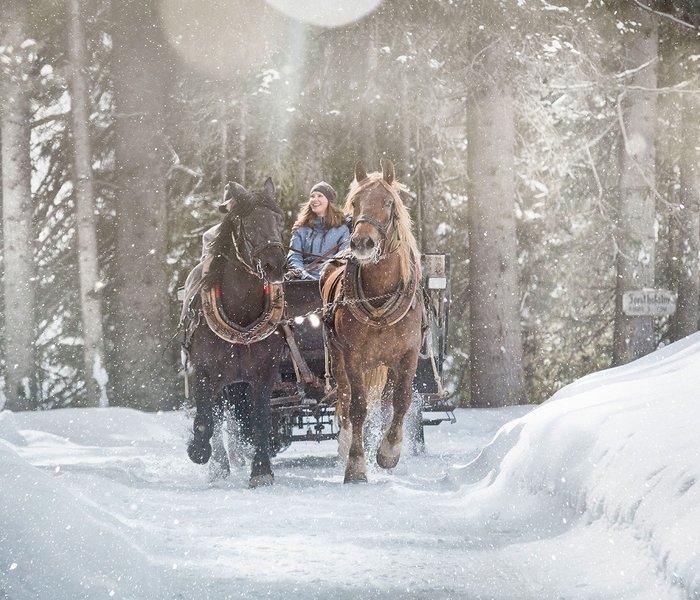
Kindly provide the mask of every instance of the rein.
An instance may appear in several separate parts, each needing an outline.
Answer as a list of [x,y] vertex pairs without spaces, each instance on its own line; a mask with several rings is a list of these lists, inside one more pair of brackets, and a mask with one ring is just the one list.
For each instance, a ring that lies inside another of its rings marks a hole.
[[322,255],[295,249],[290,246],[289,250],[301,255],[306,256],[315,257],[315,260],[314,260],[304,267],[308,271],[320,269],[326,263],[322,260],[332,256],[343,244],[341,241]]

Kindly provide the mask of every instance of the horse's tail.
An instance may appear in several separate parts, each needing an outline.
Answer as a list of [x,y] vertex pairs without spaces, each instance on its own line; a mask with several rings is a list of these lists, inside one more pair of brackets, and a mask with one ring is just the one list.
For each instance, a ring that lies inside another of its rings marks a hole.
[[364,385],[365,385],[367,405],[368,409],[380,401],[388,376],[388,370],[386,366],[381,366],[364,373]]

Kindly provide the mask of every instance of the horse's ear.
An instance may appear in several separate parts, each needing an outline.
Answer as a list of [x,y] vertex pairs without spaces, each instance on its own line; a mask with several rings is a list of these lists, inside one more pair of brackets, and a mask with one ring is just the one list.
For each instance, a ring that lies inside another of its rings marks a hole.
[[359,183],[367,178],[367,173],[363,164],[362,161],[356,161],[354,169],[355,176],[355,180]]
[[382,168],[383,178],[386,183],[390,185],[393,183],[395,176],[395,170],[393,162],[387,159],[382,162]]
[[267,178],[264,183],[264,188],[267,193],[273,198],[275,197],[275,187],[271,177],[267,177]]
[[248,196],[248,192],[246,188],[236,182],[231,182],[227,185],[231,188],[232,198],[239,199],[244,198]]
[[218,210],[222,213],[227,213],[231,211],[237,200],[246,197],[248,194],[247,190],[242,186],[235,182],[228,182],[224,189],[224,195],[223,202],[219,205]]

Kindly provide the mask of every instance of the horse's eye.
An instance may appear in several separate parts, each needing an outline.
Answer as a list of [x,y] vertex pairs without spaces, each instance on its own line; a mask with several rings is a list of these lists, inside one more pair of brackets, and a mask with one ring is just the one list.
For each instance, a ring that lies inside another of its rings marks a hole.
[[387,208],[391,207],[392,203],[393,205],[393,200],[391,199],[387,199],[386,201],[385,199],[384,206]]

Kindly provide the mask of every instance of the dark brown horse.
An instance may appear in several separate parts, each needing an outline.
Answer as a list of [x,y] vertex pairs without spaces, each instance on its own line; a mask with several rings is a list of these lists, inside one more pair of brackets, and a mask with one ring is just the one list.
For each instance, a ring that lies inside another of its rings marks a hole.
[[[269,484],[273,481],[270,458],[270,395],[276,377],[283,348],[283,337],[277,330],[277,320],[281,317],[284,301],[279,282],[283,279],[285,255],[281,238],[283,215],[274,198],[274,186],[269,177],[261,191],[250,192],[238,184],[229,184],[220,210],[226,214],[212,243],[206,260],[192,271],[187,279],[183,321],[187,328],[185,346],[192,369],[192,391],[196,404],[193,434],[188,446],[188,455],[194,463],[207,463],[212,455],[211,439],[217,422],[223,419],[225,398],[224,387],[236,383],[246,397],[252,444],[254,448],[250,480],[251,487]],[[220,461],[222,470],[229,471],[228,458],[223,451],[214,452],[214,460]]]
[[412,400],[412,385],[421,344],[422,296],[418,293],[419,255],[411,227],[411,219],[399,195],[406,188],[395,181],[394,166],[390,161],[384,161],[382,173],[367,174],[360,162],[355,166],[355,177],[344,209],[353,216],[353,231],[350,241],[351,256],[346,265],[328,264],[321,277],[321,286],[324,303],[336,301],[325,320],[333,364],[333,374],[338,387],[340,423],[340,454],[349,446],[344,482],[366,481],[366,463],[363,442],[363,429],[368,410],[368,397],[372,387],[383,387],[382,404],[393,409],[390,425],[384,433],[375,458],[382,468],[393,468],[399,461],[402,443],[404,418]]

